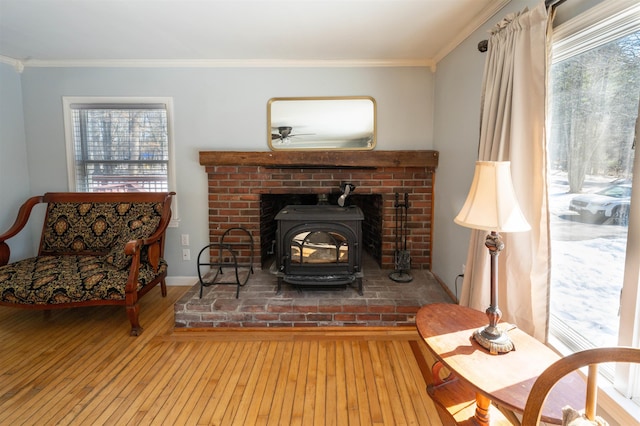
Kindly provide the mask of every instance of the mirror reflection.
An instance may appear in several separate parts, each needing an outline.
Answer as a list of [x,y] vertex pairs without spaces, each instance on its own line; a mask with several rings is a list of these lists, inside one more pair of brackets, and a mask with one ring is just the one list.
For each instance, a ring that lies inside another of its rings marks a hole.
[[312,97],[310,98],[273,98],[269,100],[267,113],[269,126],[268,140],[270,148],[274,150],[370,150],[376,146],[376,109],[375,100],[370,97]]

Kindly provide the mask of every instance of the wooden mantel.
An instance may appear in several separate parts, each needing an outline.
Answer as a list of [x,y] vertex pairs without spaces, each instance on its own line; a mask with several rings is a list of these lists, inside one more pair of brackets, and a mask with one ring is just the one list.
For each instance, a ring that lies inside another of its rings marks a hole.
[[340,167],[414,167],[437,168],[439,151],[429,150],[417,150],[387,151],[373,150],[371,151],[268,151],[260,152],[222,151],[200,151],[199,156],[200,164],[204,166],[221,166],[225,165],[279,167],[294,167],[298,166],[339,168]]

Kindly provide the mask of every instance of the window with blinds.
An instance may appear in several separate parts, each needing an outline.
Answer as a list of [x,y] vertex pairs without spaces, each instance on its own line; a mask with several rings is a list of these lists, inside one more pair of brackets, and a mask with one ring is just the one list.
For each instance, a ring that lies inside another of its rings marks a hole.
[[69,171],[73,176],[73,186],[76,191],[87,192],[136,192],[169,191],[169,140],[167,107],[165,103],[107,103],[89,102],[85,103],[71,102],[67,106],[68,125],[67,134],[70,139],[69,144],[73,152],[68,155],[74,169]]

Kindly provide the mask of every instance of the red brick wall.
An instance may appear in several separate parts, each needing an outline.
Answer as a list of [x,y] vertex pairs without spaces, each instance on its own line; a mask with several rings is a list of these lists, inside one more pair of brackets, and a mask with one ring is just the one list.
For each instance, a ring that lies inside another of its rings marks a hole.
[[[383,199],[382,268],[394,270],[395,236],[395,192],[400,193],[402,202],[405,193],[409,194],[407,249],[411,256],[413,269],[431,269],[431,259],[433,196],[433,184],[434,170],[426,167],[335,168],[277,168],[258,166],[207,166],[208,182],[209,232],[211,243],[218,242],[220,234],[227,228],[238,226],[248,229],[252,234],[258,254],[260,245],[260,194],[272,194],[339,193],[341,182],[350,182],[356,185],[355,194],[381,194]],[[254,262],[259,263],[259,254]]]

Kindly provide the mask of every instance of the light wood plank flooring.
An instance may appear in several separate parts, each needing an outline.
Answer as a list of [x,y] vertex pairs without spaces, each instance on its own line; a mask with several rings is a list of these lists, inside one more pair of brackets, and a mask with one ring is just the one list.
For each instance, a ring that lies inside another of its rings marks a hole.
[[209,331],[205,332],[173,331],[173,304],[186,291],[186,287],[169,287],[168,297],[163,299],[155,289],[141,300],[141,323],[145,330],[140,337],[129,337],[129,325],[123,307],[95,307],[53,311],[47,319],[42,312],[0,307],[0,424],[121,425],[161,424],[166,425],[403,425],[441,425],[436,410],[427,394],[421,368],[430,363],[413,352],[424,353],[415,330],[411,328],[377,329],[372,328],[300,330]]

